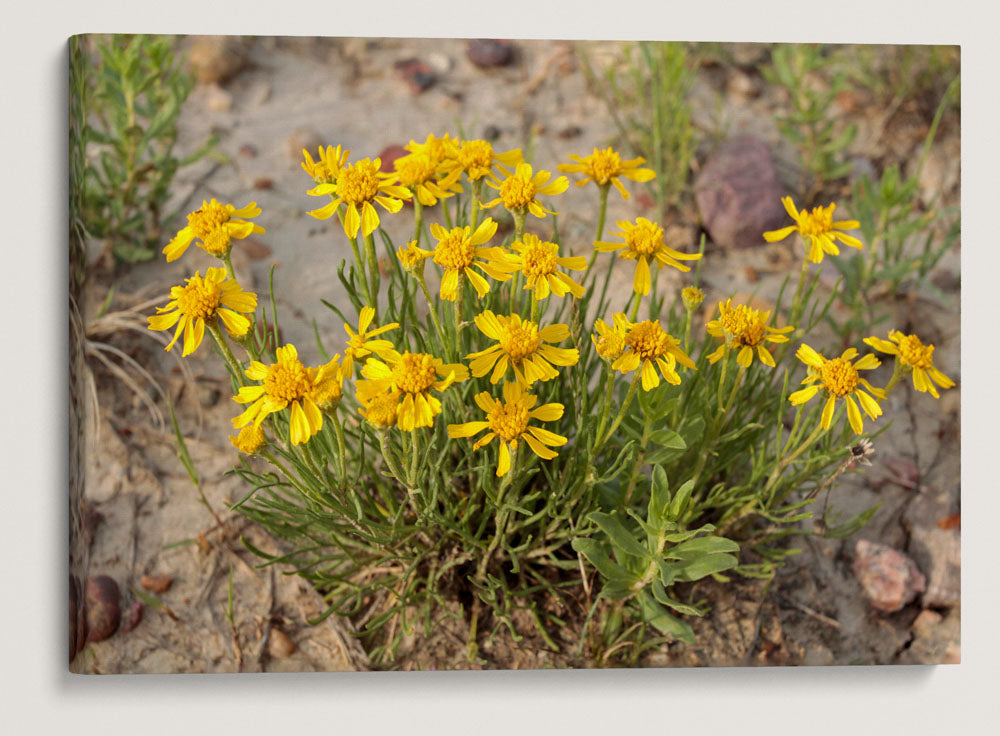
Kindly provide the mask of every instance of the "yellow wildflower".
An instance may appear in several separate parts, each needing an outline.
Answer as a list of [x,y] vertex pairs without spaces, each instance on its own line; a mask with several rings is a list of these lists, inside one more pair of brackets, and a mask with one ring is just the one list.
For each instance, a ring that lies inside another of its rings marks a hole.
[[533,175],[531,166],[526,163],[518,163],[514,173],[505,178],[498,186],[489,181],[487,185],[499,191],[500,196],[479,206],[484,209],[493,207],[501,203],[510,213],[522,215],[528,212],[539,218],[545,218],[547,214],[558,214],[541,206],[536,197],[540,195],[550,196],[564,192],[569,186],[567,178],[562,175],[550,183],[551,172],[541,170]]
[[600,252],[611,252],[621,250],[618,256],[624,260],[637,260],[632,287],[637,294],[645,295],[649,293],[652,282],[650,270],[650,263],[654,262],[661,267],[668,265],[685,272],[691,269],[678,261],[685,260],[698,260],[702,254],[683,254],[667,246],[663,240],[663,228],[658,224],[642,217],[638,217],[635,224],[625,221],[617,221],[618,226],[623,232],[611,234],[624,239],[623,243],[596,241],[593,247]]
[[411,240],[404,246],[398,248],[396,254],[402,266],[407,272],[415,274],[422,274],[425,260],[433,256],[434,252],[419,247],[416,240]]
[[380,394],[376,394],[366,397],[359,409],[359,413],[370,423],[377,428],[384,429],[394,426],[397,422],[400,400],[400,393],[392,391]]
[[[861,434],[863,430],[862,418],[858,406],[852,398],[852,394],[856,397],[865,413],[873,420],[882,414],[882,409],[873,397],[885,400],[885,392],[875,388],[866,380],[860,377],[858,371],[874,369],[880,365],[880,361],[871,353],[852,363],[859,351],[850,347],[839,358],[827,359],[803,342],[795,356],[808,366],[809,374],[801,383],[810,385],[791,394],[788,401],[797,406],[811,399],[822,389],[828,397],[821,416],[821,425],[825,430],[830,428],[837,398],[843,398],[846,402],[848,420],[855,433]],[[862,391],[861,387],[865,387],[872,396]]]
[[[319,161],[314,161],[308,151],[303,149],[302,153],[305,160],[301,164],[304,171],[312,177],[316,185],[325,184],[334,184],[341,170],[346,164],[350,154],[350,150],[343,150],[339,144],[336,148],[328,146],[324,149],[321,145],[318,149]],[[307,192],[312,195],[319,196],[314,189]]]
[[576,282],[568,275],[557,270],[558,266],[573,270],[586,270],[587,260],[583,257],[559,257],[558,252],[559,247],[555,242],[543,241],[533,234],[525,233],[520,241],[516,241],[510,246],[517,255],[511,255],[509,259],[524,275],[526,281],[524,289],[533,289],[537,300],[548,298],[550,291],[561,297],[570,292],[577,298],[581,298],[585,291],[584,287]]
[[582,186],[591,181],[601,187],[612,184],[625,200],[630,196],[618,177],[623,177],[634,181],[645,182],[655,179],[655,171],[639,167],[646,162],[643,157],[622,161],[619,153],[610,148],[600,150],[595,147],[591,155],[584,157],[571,154],[569,156],[577,164],[559,164],[558,170],[565,173],[582,173],[585,177],[577,182],[577,186]]
[[378,203],[389,212],[396,213],[403,207],[403,200],[410,200],[413,196],[408,189],[396,184],[398,174],[385,174],[380,171],[381,163],[380,159],[371,160],[367,158],[340,169],[335,182],[321,183],[308,193],[316,195],[330,194],[333,198],[329,204],[308,213],[317,219],[324,220],[334,215],[342,203],[348,205],[343,222],[346,235],[353,240],[360,229],[367,238],[377,227],[381,221],[373,203]]
[[507,167],[513,167],[519,165],[523,160],[521,149],[513,149],[504,153],[496,153],[489,142],[481,139],[463,141],[453,151],[453,158],[442,163],[443,170],[450,171],[457,170],[465,173],[470,182],[474,182],[486,179],[498,181],[494,173],[495,169],[508,176],[510,172]]
[[357,397],[362,404],[368,405],[373,398],[389,393],[398,393],[400,398],[396,425],[403,431],[412,431],[417,428],[432,426],[434,416],[441,412],[441,401],[430,393],[432,389],[441,393],[455,381],[465,381],[468,377],[468,369],[460,364],[444,364],[442,360],[428,354],[407,352],[388,360],[389,365],[373,358],[368,359],[361,373],[365,380],[356,381]]
[[595,346],[596,351],[600,357],[606,361],[612,362],[620,357],[626,346],[626,340],[630,326],[629,321],[624,313],[619,312],[613,315],[613,328],[601,319],[596,320],[595,325],[596,335],[591,334],[591,338]]
[[483,247],[496,234],[497,224],[492,218],[487,218],[473,233],[470,226],[452,228],[448,230],[436,223],[430,224],[430,232],[438,241],[434,251],[433,261],[445,269],[440,286],[440,298],[455,302],[460,274],[464,274],[481,298],[489,292],[490,286],[484,277],[472,270],[473,265],[497,281],[507,281],[516,268],[508,262],[508,254],[500,247]]
[[930,344],[925,345],[916,335],[904,335],[901,331],[889,331],[890,342],[873,336],[866,338],[863,342],[884,353],[895,355],[897,363],[903,372],[912,372],[913,385],[916,390],[929,393],[936,398],[940,398],[934,383],[945,389],[952,387],[956,384],[933,365],[934,346]]
[[340,355],[335,355],[331,360],[318,368],[307,368],[312,386],[308,396],[317,406],[320,410],[329,412],[336,409],[342,397],[344,376],[339,363]]
[[256,425],[251,424],[242,428],[236,437],[229,435],[232,444],[236,449],[245,454],[252,455],[257,453],[267,442],[263,429]]
[[239,218],[252,218],[260,214],[261,210],[254,201],[237,210],[232,204],[222,204],[213,198],[209,201],[203,201],[202,207],[187,215],[188,222],[163,249],[167,262],[178,259],[194,241],[201,241],[197,245],[207,252],[222,259],[230,252],[232,239],[243,239],[252,234],[259,234],[267,232],[261,226]]
[[732,299],[728,299],[725,304],[719,302],[720,317],[707,323],[707,332],[714,337],[723,338],[724,342],[707,359],[713,364],[722,358],[727,349],[739,349],[736,362],[745,369],[751,365],[755,347],[762,363],[770,367],[776,366],[773,357],[763,343],[783,343],[788,341],[787,333],[794,330],[793,326],[775,328],[767,326],[771,313],[753,309],[745,305],[731,306]]
[[357,334],[345,323],[344,328],[348,336],[348,340],[341,372],[345,378],[352,378],[354,374],[354,360],[364,358],[373,354],[386,360],[393,360],[398,359],[399,355],[390,341],[385,339],[372,340],[371,338],[399,327],[399,323],[391,323],[369,331],[375,312],[374,308],[365,305],[360,312]]
[[686,310],[693,312],[703,303],[705,296],[703,291],[695,287],[684,287],[681,293],[683,303]]
[[424,143],[418,143],[413,140],[403,148],[412,153],[423,153],[429,155],[431,159],[437,162],[439,173],[445,173],[453,168],[459,152],[460,142],[446,133],[443,137],[439,138],[429,133]]
[[417,152],[396,158],[394,165],[400,185],[409,189],[423,206],[434,206],[438,200],[450,197],[463,190],[457,182],[462,172],[456,169],[439,181],[436,178],[440,162],[425,152]]
[[204,279],[198,272],[186,281],[187,285],[172,287],[170,291],[171,301],[157,309],[158,314],[147,318],[149,329],[156,331],[167,330],[176,325],[174,337],[165,349],[169,351],[183,332],[184,338],[182,355],[186,356],[196,350],[203,338],[206,324],[212,325],[218,320],[222,322],[231,336],[239,337],[245,335],[250,327],[250,321],[244,314],[254,313],[257,305],[257,298],[255,294],[243,291],[236,279],[227,279],[225,268],[208,268]]
[[315,387],[316,374],[299,361],[296,348],[289,344],[277,349],[277,362],[269,366],[253,360],[244,372],[252,380],[263,382],[259,385],[241,387],[234,400],[242,404],[251,404],[244,412],[233,420],[234,427],[239,428],[252,424],[258,428],[268,415],[290,407],[289,430],[291,443],[295,445],[305,443],[321,429],[323,420],[321,411],[311,397]]
[[615,360],[611,367],[625,374],[640,368],[643,390],[648,391],[658,386],[660,381],[655,369],[657,365],[666,382],[676,385],[680,384],[680,378],[676,370],[676,363],[695,370],[695,365],[679,346],[679,342],[663,330],[658,321],[647,321],[631,324],[625,339],[625,350],[621,356]]
[[863,247],[861,241],[854,237],[838,231],[860,228],[860,224],[857,220],[833,221],[833,214],[836,204],[832,203],[827,207],[814,207],[811,213],[804,209],[798,213],[791,197],[787,196],[782,199],[783,206],[797,224],[774,231],[765,232],[764,237],[767,242],[781,241],[794,231],[798,231],[803,239],[809,242],[808,259],[816,264],[822,262],[825,253],[838,256],[839,250],[834,241],[838,240],[845,245],[859,249]]
[[558,453],[548,448],[566,445],[567,438],[538,427],[529,426],[529,421],[533,419],[544,422],[555,421],[563,417],[564,405],[557,403],[544,404],[534,409],[538,396],[527,394],[520,383],[504,383],[502,401],[492,398],[488,392],[481,392],[475,396],[476,403],[486,414],[486,420],[448,425],[448,433],[451,438],[462,438],[471,437],[486,429],[488,433],[474,444],[473,449],[477,450],[487,445],[495,438],[500,437],[500,447],[496,476],[501,477],[509,471],[511,466],[511,452],[516,451],[522,438],[536,455],[544,459],[554,459]]
[[492,369],[491,383],[497,384],[505,374],[509,364],[519,382],[529,386],[537,380],[548,381],[558,376],[558,371],[551,365],[566,366],[575,365],[579,359],[579,352],[575,349],[564,349],[545,344],[559,342],[570,337],[569,327],[564,324],[555,324],[539,329],[538,325],[530,321],[522,321],[519,315],[499,316],[487,310],[475,317],[475,323],[481,332],[498,343],[484,350],[467,355],[472,373],[476,377],[482,377]]

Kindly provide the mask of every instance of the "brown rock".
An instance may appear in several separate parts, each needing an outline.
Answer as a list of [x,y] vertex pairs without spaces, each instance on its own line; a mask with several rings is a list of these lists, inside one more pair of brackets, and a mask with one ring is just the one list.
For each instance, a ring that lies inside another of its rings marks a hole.
[[729,140],[712,154],[702,168],[695,183],[695,197],[701,218],[713,241],[721,246],[742,248],[765,244],[763,232],[781,227],[788,218],[780,200],[784,193],[770,149],[764,142],[749,136]]
[[911,559],[899,551],[887,546],[862,539],[857,542],[855,549],[854,574],[862,585],[874,608],[880,611],[893,612],[900,610],[926,588],[926,579]]
[[85,594],[87,627],[88,631],[86,642],[99,642],[111,636],[117,629],[121,618],[119,589],[117,583],[111,578],[105,575],[87,577],[86,581]]
[[262,260],[270,256],[272,253],[271,249],[265,244],[254,238],[246,238],[241,242],[240,249],[243,250],[250,260]]
[[240,146],[238,150],[239,155],[244,156],[250,158],[255,158],[258,154],[256,147],[249,143],[245,143]]
[[412,58],[398,61],[393,65],[398,76],[407,83],[412,93],[419,94],[433,86],[437,80],[437,76],[428,64],[416,58]]
[[275,658],[284,658],[290,656],[295,650],[295,644],[284,632],[276,628],[272,628],[269,636],[268,647],[268,651],[271,656]]
[[259,190],[268,190],[273,188],[274,184],[274,180],[269,177],[256,177],[253,182],[253,188]]
[[187,60],[199,83],[204,84],[217,84],[227,82],[247,65],[247,46],[243,38],[236,36],[195,36],[190,39]]
[[161,574],[145,575],[140,580],[140,584],[145,590],[159,594],[168,591],[172,584],[174,579],[172,574],[166,573]]
[[472,63],[481,68],[489,68],[505,66],[513,60],[514,52],[513,46],[509,40],[491,39],[475,39],[467,42],[467,56]]

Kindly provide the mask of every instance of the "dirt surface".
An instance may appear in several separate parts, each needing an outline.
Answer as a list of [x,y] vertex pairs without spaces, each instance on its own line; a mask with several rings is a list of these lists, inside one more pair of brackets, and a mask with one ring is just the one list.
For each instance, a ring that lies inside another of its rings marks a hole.
[[[299,166],[301,147],[341,143],[359,159],[434,132],[490,137],[499,150],[532,145],[534,162],[550,171],[568,155],[616,143],[608,111],[588,89],[574,45],[564,42],[516,42],[510,66],[482,70],[471,63],[460,40],[257,38],[244,43],[245,65],[224,84],[198,84],[183,111],[179,146],[192,151],[213,131],[230,162],[201,161],[174,180],[175,201],[196,207],[202,198],[259,203],[266,232],[233,249],[235,268],[245,287],[264,294],[272,263],[283,335],[311,359],[318,358],[312,324],[331,352],[342,346],[342,323],[319,302],[343,303],[335,266],[351,252],[335,220],[320,222],[304,214],[319,202],[304,193],[312,184]],[[222,370],[206,347],[185,361],[198,381],[190,386],[177,361],[141,330],[91,335],[134,357],[171,398],[208,501],[223,522],[220,529],[177,457],[169,417],[154,417],[134,392],[90,358],[96,381],[87,393],[85,515],[90,572],[115,578],[129,607],[145,574],[172,574],[173,584],[144,603],[141,623],[85,648],[71,666],[78,672],[189,672],[364,669],[370,665],[348,622],[331,617],[316,627],[305,623],[325,610],[322,599],[304,583],[278,568],[257,568],[258,561],[240,542],[241,535],[265,550],[277,550],[272,540],[225,506],[243,496],[237,477],[224,475],[236,461],[228,436],[234,411]],[[894,426],[876,440],[873,467],[845,475],[828,500],[845,518],[879,503],[879,510],[863,531],[843,541],[802,537],[801,550],[772,581],[744,581],[724,588],[713,584],[695,592],[712,606],[710,615],[694,623],[698,645],[669,644],[644,655],[636,664],[651,666],[864,664],[953,662],[959,660],[959,531],[948,521],[960,513],[960,384],[936,401],[909,388],[895,391],[884,410]],[[750,132],[770,144],[790,192],[798,178],[794,152],[780,137],[772,116],[779,103],[754,66],[757,50],[739,44],[726,61],[702,67],[691,95],[702,163],[716,141]],[[936,345],[935,365],[959,383],[958,249],[944,257],[934,275],[946,300],[902,293],[883,304],[899,329],[914,328]],[[708,305],[737,291],[768,301],[799,257],[787,246],[725,251],[710,244],[702,272]],[[875,611],[851,570],[858,538],[887,544],[909,554],[928,578],[928,591],[895,614]],[[84,293],[84,322],[96,314],[113,280],[117,290],[110,312],[123,313],[216,261],[195,247],[182,260],[166,265],[162,259],[111,273],[98,262]],[[930,119],[919,107],[882,115],[862,99],[844,100],[837,111],[860,126],[850,154],[869,165],[914,158]],[[518,643],[501,634],[481,648],[491,668],[587,666],[568,639],[556,654],[529,637]],[[444,628],[429,641],[417,638],[403,644],[399,666],[404,669],[464,667],[464,630]],[[921,183],[923,191],[941,193],[945,204],[958,202],[958,125],[942,126]],[[597,198],[591,188],[572,187],[558,202],[560,233],[571,251],[587,253]],[[394,69],[395,62],[414,58],[425,62],[438,81],[417,95]],[[612,193],[607,221],[655,216],[651,198],[638,194],[626,202]],[[699,234],[695,211],[667,223],[674,248],[692,250]],[[617,44],[586,44],[586,51],[595,67],[617,58]],[[382,217],[383,225],[397,243],[406,240],[411,218]],[[661,273],[660,289],[681,285],[678,273]],[[884,365],[873,382],[888,381],[891,364]]]

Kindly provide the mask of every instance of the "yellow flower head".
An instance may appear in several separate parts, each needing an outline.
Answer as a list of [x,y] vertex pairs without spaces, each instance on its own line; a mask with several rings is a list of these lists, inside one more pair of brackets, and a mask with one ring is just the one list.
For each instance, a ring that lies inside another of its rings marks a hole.
[[412,153],[425,153],[438,164],[438,172],[442,173],[452,168],[459,151],[460,142],[446,133],[443,137],[439,138],[429,133],[424,143],[418,143],[413,140],[403,148]]
[[476,404],[486,413],[486,420],[447,426],[450,438],[468,438],[486,429],[490,431],[475,443],[473,449],[477,450],[487,445],[495,438],[501,439],[496,477],[501,477],[509,471],[511,466],[511,452],[516,451],[522,437],[536,455],[544,459],[552,459],[558,454],[549,448],[565,445],[568,439],[538,427],[528,426],[531,419],[544,422],[555,421],[563,417],[564,405],[557,403],[545,404],[536,408],[537,397],[527,393],[520,383],[504,383],[502,401],[492,398],[487,391],[475,395]]
[[481,204],[481,208],[491,208],[501,203],[510,213],[522,215],[528,212],[539,218],[545,218],[547,214],[558,214],[541,206],[536,197],[540,195],[550,196],[565,192],[569,185],[567,178],[562,175],[550,183],[551,172],[541,170],[533,175],[531,165],[519,162],[513,174],[509,175],[498,185],[488,182],[489,186],[499,191],[500,196],[488,202]]
[[554,324],[540,329],[534,322],[524,321],[516,314],[509,317],[495,315],[492,311],[486,310],[475,318],[475,323],[482,333],[498,342],[484,350],[467,355],[466,360],[472,360],[470,367],[475,377],[482,377],[492,370],[491,383],[496,384],[502,379],[510,365],[519,382],[529,386],[537,380],[547,381],[557,377],[559,372],[552,365],[565,366],[575,365],[579,359],[579,350],[558,348],[544,343],[560,342],[570,336],[569,326],[562,324]]
[[258,428],[268,415],[290,407],[289,430],[291,443],[295,445],[305,443],[321,429],[323,420],[321,412],[312,398],[316,380],[316,372],[306,367],[299,361],[296,348],[292,345],[286,345],[277,349],[277,362],[269,366],[253,360],[244,372],[246,376],[255,381],[261,381],[260,385],[241,387],[235,401],[250,405],[241,415],[233,419],[233,427],[240,428],[252,424]]
[[400,395],[397,391],[368,396],[359,409],[359,413],[372,425],[380,429],[386,429],[395,425],[397,421],[400,402]]
[[631,324],[625,338],[625,351],[612,364],[611,368],[626,373],[641,368],[642,390],[649,391],[661,383],[654,367],[658,366],[663,377],[668,382],[675,385],[680,385],[680,378],[676,370],[676,363],[695,370],[695,365],[679,346],[679,342],[663,330],[658,321],[647,321]]
[[243,239],[252,234],[260,234],[265,232],[264,228],[248,221],[236,218],[252,218],[260,214],[260,208],[253,202],[238,210],[231,204],[222,204],[213,198],[209,201],[203,201],[202,207],[187,215],[188,225],[180,230],[176,235],[163,249],[167,261],[171,262],[180,257],[194,240],[205,251],[219,258],[223,258],[230,252],[232,239]]
[[433,256],[434,252],[423,249],[418,246],[416,240],[411,240],[404,246],[398,248],[396,254],[403,268],[409,273],[422,275],[425,260]]
[[318,368],[308,368],[312,387],[308,397],[315,403],[320,410],[329,412],[334,410],[339,404],[342,397],[344,377],[339,363],[340,355],[335,355],[331,360]]
[[254,313],[257,305],[257,296],[250,292],[244,292],[235,279],[227,279],[225,268],[208,268],[204,279],[198,272],[186,281],[187,285],[171,287],[171,301],[157,309],[158,314],[147,318],[149,329],[156,331],[167,330],[176,325],[174,337],[165,349],[169,351],[183,332],[184,338],[182,355],[186,356],[196,350],[203,338],[206,324],[213,325],[218,320],[222,322],[231,336],[240,337],[246,334],[250,327],[250,321],[244,314]]
[[609,184],[613,185],[625,200],[630,196],[620,180],[621,177],[644,183],[655,178],[655,172],[650,169],[638,168],[646,162],[643,157],[622,161],[620,154],[609,147],[602,150],[595,148],[590,156],[582,157],[572,154],[568,156],[578,163],[575,164],[559,164],[558,170],[565,173],[582,173],[585,177],[577,182],[577,186],[583,186],[588,182],[592,181],[600,187],[605,187]]
[[403,207],[403,201],[413,198],[410,190],[396,184],[397,174],[385,174],[380,171],[381,161],[366,158],[340,169],[335,182],[321,183],[308,193],[315,195],[332,195],[331,203],[308,213],[317,219],[324,220],[334,215],[341,204],[346,204],[347,208],[343,223],[346,235],[353,240],[360,229],[366,238],[378,227],[380,220],[373,203],[377,203],[389,212],[396,213]]
[[494,168],[507,176],[510,172],[508,167],[518,166],[523,160],[521,149],[516,149],[503,153],[496,153],[489,142],[481,139],[463,141],[454,149],[451,161],[444,161],[443,168],[449,172],[456,170],[465,173],[470,182],[474,182],[486,179],[498,181],[494,173]]
[[452,228],[448,230],[436,223],[430,224],[430,232],[437,241],[433,257],[434,262],[445,269],[440,286],[440,298],[455,302],[460,273],[464,275],[475,289],[480,298],[490,291],[489,284],[483,276],[473,270],[473,265],[497,281],[507,281],[516,269],[508,260],[509,255],[502,248],[483,246],[495,235],[498,225],[492,218],[487,218],[473,233],[470,226]]
[[539,300],[549,297],[550,291],[561,297],[570,292],[577,298],[581,298],[585,291],[584,287],[576,282],[569,275],[556,270],[559,266],[572,270],[584,270],[587,264],[586,257],[559,257],[558,253],[559,247],[556,243],[545,241],[530,233],[525,233],[520,241],[516,241],[510,246],[516,254],[510,257],[510,261],[524,274],[526,282],[524,288],[534,290],[535,297]]
[[426,152],[414,152],[396,159],[394,165],[400,185],[409,189],[423,206],[434,206],[438,200],[450,197],[463,190],[457,182],[462,172],[456,169],[439,181],[435,179],[441,162]]
[[833,221],[833,214],[836,204],[832,203],[827,207],[814,207],[811,213],[806,210],[797,211],[791,197],[786,196],[782,200],[783,205],[796,224],[774,231],[765,232],[764,237],[767,242],[781,241],[794,231],[798,231],[803,239],[809,243],[808,259],[816,264],[822,262],[825,253],[838,256],[839,250],[834,241],[838,240],[845,245],[859,249],[863,247],[861,241],[854,237],[838,231],[860,228],[860,224],[857,220]]
[[[861,413],[851,395],[856,397],[865,413],[873,420],[882,414],[882,409],[872,396],[885,400],[885,392],[875,388],[865,379],[860,377],[858,371],[874,369],[880,365],[880,361],[871,353],[856,361],[850,362],[859,354],[855,348],[849,348],[839,358],[827,359],[803,342],[795,356],[808,366],[809,374],[801,383],[810,385],[791,394],[788,401],[797,406],[811,399],[822,389],[828,398],[822,412],[821,423],[823,429],[830,429],[834,412],[836,399],[842,398],[846,401],[848,421],[857,434],[862,434],[863,428]],[[865,387],[871,396],[860,388]]]
[[686,310],[692,312],[696,310],[703,303],[705,296],[703,291],[695,287],[685,287],[681,293],[683,303]]
[[625,349],[630,323],[625,314],[620,312],[613,315],[613,327],[598,318],[595,323],[596,335],[591,333],[591,338],[595,346],[596,351],[603,360],[612,362],[619,358]]
[[252,455],[257,453],[268,442],[262,428],[253,424],[249,424],[241,429],[236,437],[230,435],[229,438],[236,449],[245,454]]
[[[304,161],[300,163],[304,171],[311,177],[317,185],[324,184],[334,184],[341,170],[345,166],[350,154],[350,150],[344,150],[339,145],[335,148],[329,145],[324,149],[321,145],[318,150],[319,162],[314,161],[306,149],[302,150]],[[308,194],[314,194],[316,190],[310,190]]]
[[365,379],[356,382],[357,397],[363,405],[368,405],[372,399],[390,393],[397,393],[400,399],[396,423],[402,431],[412,431],[416,428],[433,426],[433,417],[441,412],[441,401],[430,393],[432,389],[441,393],[455,381],[465,381],[468,377],[468,369],[460,364],[444,364],[442,360],[428,354],[405,352],[387,360],[389,365],[373,358],[367,360],[362,372]]
[[634,292],[643,295],[649,294],[652,282],[649,265],[654,262],[661,267],[668,265],[685,272],[690,271],[689,267],[679,262],[681,260],[698,260],[702,254],[683,254],[667,246],[663,239],[664,230],[660,225],[640,216],[634,224],[627,221],[617,221],[618,226],[623,232],[611,234],[625,239],[623,243],[596,241],[593,247],[600,252],[609,252],[621,250],[618,257],[628,260],[637,260],[633,284]]
[[930,344],[924,345],[916,335],[905,335],[899,331],[889,331],[890,342],[873,336],[866,338],[863,342],[884,353],[895,355],[900,370],[912,373],[913,386],[916,390],[929,393],[936,398],[940,398],[934,383],[945,389],[952,387],[956,384],[933,365],[934,346]]
[[393,360],[398,359],[399,355],[390,340],[372,338],[399,327],[399,323],[391,323],[369,331],[375,312],[374,308],[365,305],[360,312],[357,333],[345,322],[344,328],[348,336],[348,340],[341,371],[344,378],[354,378],[354,360],[364,358],[373,354],[385,360]]
[[764,345],[765,342],[780,343],[789,341],[786,333],[794,330],[794,326],[787,326],[779,329],[767,326],[770,316],[770,311],[762,312],[744,305],[731,306],[732,299],[728,299],[725,303],[719,302],[720,317],[707,323],[707,331],[714,337],[723,338],[724,342],[707,359],[713,364],[722,358],[726,349],[738,349],[737,363],[744,368],[750,367],[755,347],[762,363],[771,367],[776,366],[773,357]]

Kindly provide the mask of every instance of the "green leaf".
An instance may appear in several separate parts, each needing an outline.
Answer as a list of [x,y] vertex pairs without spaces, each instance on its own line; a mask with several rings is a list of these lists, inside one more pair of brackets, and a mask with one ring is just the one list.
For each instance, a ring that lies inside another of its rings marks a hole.
[[669,512],[669,518],[674,521],[681,516],[686,508],[694,486],[694,478],[686,482],[678,489],[671,502]]
[[624,526],[618,517],[594,511],[588,517],[601,528],[608,536],[616,548],[641,559],[648,559],[649,553]]
[[576,551],[582,553],[587,559],[598,571],[607,580],[620,586],[626,586],[631,583],[633,576],[609,558],[602,547],[596,540],[580,537],[572,540],[572,548]]
[[651,492],[647,510],[647,520],[654,527],[661,528],[666,520],[665,516],[670,502],[670,492],[666,473],[662,466],[654,464],[652,472]]
[[675,580],[682,582],[691,582],[735,567],[738,563],[737,557],[727,554],[709,554],[695,559],[674,563],[677,574]]
[[686,541],[670,549],[666,555],[668,558],[676,556],[680,559],[689,559],[693,556],[697,555],[718,553],[739,552],[739,545],[734,541],[723,537],[713,536],[703,536]]
[[648,593],[643,591],[638,598],[644,619],[662,633],[684,642],[693,644],[695,640],[694,632],[689,624],[672,616]]
[[685,450],[687,446],[682,436],[673,430],[667,429],[662,429],[653,432],[648,436],[648,441],[662,446],[668,448],[681,450]]
[[827,528],[823,535],[824,537],[838,539],[843,539],[852,535],[864,527],[876,512],[881,505],[880,503],[838,525]]
[[704,611],[696,607],[684,604],[671,598],[667,593],[665,588],[659,580],[652,580],[651,589],[654,597],[660,603],[671,608],[679,613],[688,615],[699,616],[704,616]]

